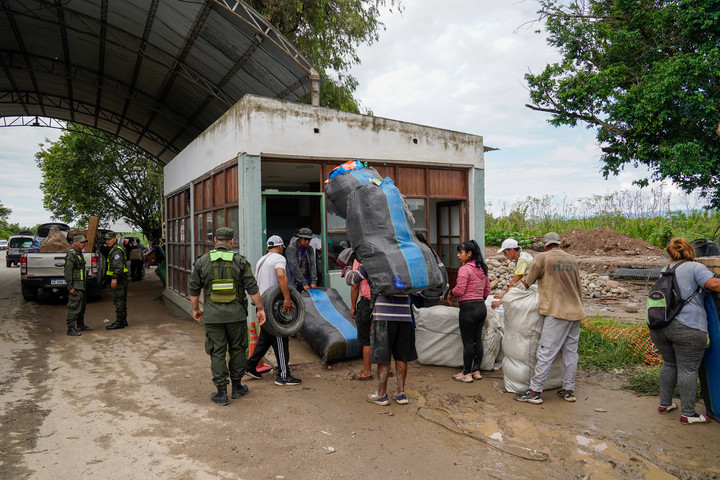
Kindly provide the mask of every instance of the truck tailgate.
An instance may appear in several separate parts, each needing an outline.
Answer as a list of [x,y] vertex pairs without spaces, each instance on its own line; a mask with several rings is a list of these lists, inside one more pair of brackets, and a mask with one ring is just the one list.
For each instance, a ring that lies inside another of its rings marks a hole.
[[63,281],[53,282],[64,286],[64,265],[65,253],[61,252],[55,253],[26,253],[27,263],[27,277],[51,277]]

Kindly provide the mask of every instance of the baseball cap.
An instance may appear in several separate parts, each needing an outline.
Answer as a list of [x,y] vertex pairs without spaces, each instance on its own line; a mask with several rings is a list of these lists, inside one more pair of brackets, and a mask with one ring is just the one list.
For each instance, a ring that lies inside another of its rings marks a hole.
[[306,228],[300,228],[297,234],[298,238],[312,239],[313,237],[312,229],[304,227]]
[[280,236],[276,235],[273,235],[267,239],[267,248],[271,248],[284,245],[284,241],[283,240]]
[[111,232],[107,232],[104,234],[104,238],[107,239],[116,238],[117,236],[118,235],[114,232],[110,231]]
[[87,242],[87,240],[85,236],[81,234],[78,234],[73,236],[72,241],[78,243],[82,243]]
[[514,239],[512,238],[508,238],[503,241],[501,247],[497,252],[497,253],[501,253],[506,250],[518,248],[519,246],[518,242]]
[[226,227],[220,227],[216,230],[215,237],[218,240],[225,241],[230,240],[234,238],[234,231],[232,228]]
[[553,244],[557,244],[560,245],[561,243],[560,235],[554,232],[548,232],[550,233],[546,233],[543,237],[543,240],[544,246],[548,246]]

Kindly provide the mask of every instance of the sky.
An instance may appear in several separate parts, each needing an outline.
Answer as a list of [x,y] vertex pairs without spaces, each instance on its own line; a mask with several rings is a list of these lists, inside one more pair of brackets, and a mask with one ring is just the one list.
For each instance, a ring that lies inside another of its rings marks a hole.
[[[485,154],[485,181],[487,209],[495,215],[529,196],[539,198],[551,194],[559,203],[636,188],[631,182],[647,175],[646,171],[629,168],[605,181],[601,174],[600,151],[595,141],[594,131],[582,127],[553,127],[547,123],[548,115],[528,109],[529,93],[523,77],[526,72],[540,73],[545,65],[559,59],[559,54],[546,43],[544,34],[534,33],[541,25],[535,23],[537,4],[535,0],[449,0],[442,2],[427,0],[405,0],[403,14],[383,12],[381,19],[386,27],[377,43],[358,49],[362,63],[351,71],[360,82],[355,96],[377,116],[483,136],[485,145],[500,149]],[[52,215],[42,208],[41,174],[33,159],[40,142],[56,140],[62,132],[54,129],[31,127],[0,128],[0,161],[4,175],[0,175],[0,203],[11,208],[10,222],[28,226],[50,221]]]

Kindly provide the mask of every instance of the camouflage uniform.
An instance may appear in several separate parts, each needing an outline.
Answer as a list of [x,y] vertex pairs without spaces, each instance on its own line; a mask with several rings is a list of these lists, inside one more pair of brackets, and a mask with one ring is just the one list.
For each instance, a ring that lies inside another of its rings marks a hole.
[[127,259],[125,250],[116,242],[111,248],[108,254],[106,275],[110,276],[117,281],[116,286],[113,290],[113,297],[116,313],[116,322],[105,328],[112,329],[109,327],[120,328],[128,326],[127,319],[127,302],[128,276]]
[[83,330],[87,299],[86,294],[86,286],[87,278],[85,266],[86,264],[83,254],[74,249],[68,252],[65,258],[64,275],[68,291],[75,289],[76,295],[69,294],[68,303],[67,327]]
[[[226,388],[229,376],[233,384],[239,386],[246,369],[248,341],[246,292],[251,295],[258,293],[258,287],[250,266],[244,257],[234,252],[225,244],[217,244],[216,249],[201,256],[195,263],[189,282],[189,296],[199,296],[202,289],[206,295],[203,310],[203,323],[206,335],[205,346],[206,353],[211,356],[211,370],[215,387]],[[217,303],[212,300],[212,282],[221,278],[227,278],[225,272],[229,264],[233,287],[236,294],[236,300],[228,303]],[[230,355],[226,362],[226,353]],[[217,259],[214,263],[211,258]]]

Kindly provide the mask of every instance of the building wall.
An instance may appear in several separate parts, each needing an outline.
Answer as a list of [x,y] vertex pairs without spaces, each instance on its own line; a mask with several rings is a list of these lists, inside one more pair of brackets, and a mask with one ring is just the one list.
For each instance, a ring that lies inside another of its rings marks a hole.
[[481,136],[462,133],[377,117],[356,114],[250,95],[246,95],[224,115],[195,140],[165,167],[165,192],[170,193],[186,185],[189,181],[242,154],[253,155],[354,159],[414,164],[423,163],[484,169],[483,141]]

